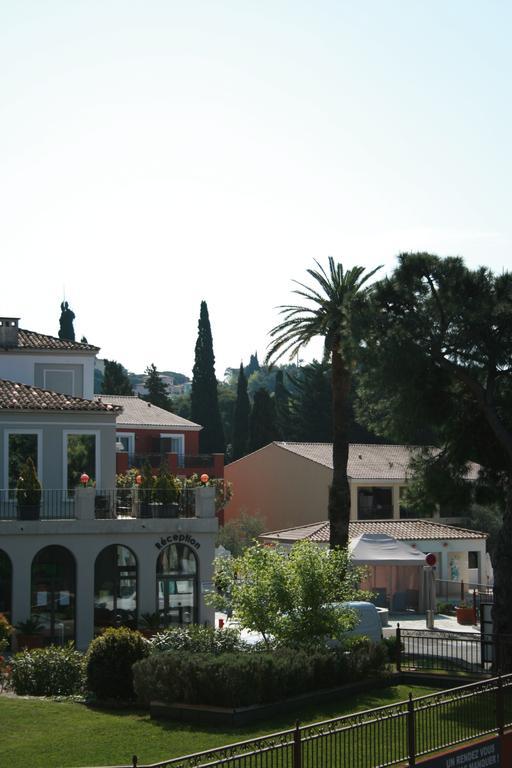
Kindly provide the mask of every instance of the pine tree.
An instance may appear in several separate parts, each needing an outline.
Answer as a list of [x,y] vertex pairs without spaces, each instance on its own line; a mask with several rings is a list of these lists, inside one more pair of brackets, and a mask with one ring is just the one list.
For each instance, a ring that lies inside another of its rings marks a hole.
[[232,460],[236,460],[246,455],[247,451],[249,431],[250,407],[250,403],[247,390],[247,380],[245,376],[243,364],[240,367],[237,386],[237,396],[234,410],[233,423],[232,450]]
[[250,419],[248,446],[248,452],[252,452],[278,439],[279,439],[274,402],[267,389],[261,388],[255,394]]
[[200,433],[199,441],[201,453],[224,453],[225,447],[224,436],[218,401],[217,381],[215,375],[215,361],[212,337],[207,305],[205,301],[201,301],[200,315],[198,323],[198,335],[195,348],[195,357],[191,393],[191,419],[203,427]]
[[119,363],[115,361],[111,361],[104,359],[104,373],[101,390],[103,394],[118,395],[133,395],[133,390],[126,369]]
[[145,387],[149,393],[142,398],[152,404],[168,411],[172,411],[173,405],[168,393],[168,387],[163,381],[155,365],[152,364],[145,369],[146,378]]
[[61,314],[59,322],[60,326],[58,335],[61,340],[75,341],[75,334],[73,324],[75,317],[75,315],[69,307],[68,302],[61,302]]

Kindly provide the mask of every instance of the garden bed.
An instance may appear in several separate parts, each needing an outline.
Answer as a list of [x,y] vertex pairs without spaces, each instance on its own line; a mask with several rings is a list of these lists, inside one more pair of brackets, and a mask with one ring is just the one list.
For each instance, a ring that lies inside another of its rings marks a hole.
[[357,682],[334,688],[314,691],[275,702],[236,708],[186,704],[180,703],[170,704],[163,702],[154,701],[150,703],[150,714],[152,719],[161,720],[173,720],[179,722],[191,724],[209,726],[238,727],[276,716],[283,716],[294,710],[299,711],[307,705],[321,704],[333,701],[351,694],[356,694],[384,688],[398,684],[400,676],[396,674],[390,674],[389,676]]

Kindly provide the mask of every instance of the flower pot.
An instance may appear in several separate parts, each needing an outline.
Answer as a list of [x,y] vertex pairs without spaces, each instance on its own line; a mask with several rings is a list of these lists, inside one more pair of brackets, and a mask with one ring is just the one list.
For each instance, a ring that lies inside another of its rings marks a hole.
[[476,623],[475,610],[471,607],[460,606],[456,608],[456,615],[457,623],[464,625],[472,625]]
[[25,504],[18,503],[18,520],[40,520],[40,503],[35,505]]
[[179,507],[178,503],[175,502],[171,503],[163,503],[158,511],[158,516],[161,518],[177,518],[178,516]]

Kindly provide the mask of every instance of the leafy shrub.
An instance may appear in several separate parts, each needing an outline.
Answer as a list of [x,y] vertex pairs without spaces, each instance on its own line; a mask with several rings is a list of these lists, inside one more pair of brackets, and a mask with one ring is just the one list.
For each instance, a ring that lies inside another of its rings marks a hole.
[[21,695],[44,696],[69,695],[80,693],[83,689],[84,675],[84,655],[74,649],[73,644],[69,644],[63,647],[51,646],[44,648],[23,651],[14,655],[11,661],[11,685],[16,694]]
[[86,655],[86,688],[100,700],[107,700],[112,699],[126,701],[130,701],[135,698],[132,675],[132,665],[147,656],[149,652],[148,643],[139,632],[123,628],[110,628],[91,642]]
[[331,650],[319,647],[306,647],[280,648],[272,652],[230,652],[217,655],[179,651],[156,652],[133,666],[134,688],[141,702],[147,704],[152,700],[232,707],[239,707],[276,701],[318,689],[333,687],[355,679],[361,679],[382,670],[386,661],[385,647],[366,642],[351,643],[350,650],[343,649]]
[[216,655],[222,653],[243,650],[248,646],[241,639],[239,630],[231,628],[216,629],[212,627],[193,624],[186,627],[175,627],[167,629],[155,635],[149,642],[151,653],[175,650],[188,651],[192,653],[210,653]]
[[0,653],[8,647],[10,640],[14,630],[8,620],[3,613],[0,613]]

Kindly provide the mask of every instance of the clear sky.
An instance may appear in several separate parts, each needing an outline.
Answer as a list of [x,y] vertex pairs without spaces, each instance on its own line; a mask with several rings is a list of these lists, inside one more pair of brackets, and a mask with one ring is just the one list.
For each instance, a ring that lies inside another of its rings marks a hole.
[[[153,361],[159,368],[191,373],[201,298],[208,302],[219,376],[255,351],[263,358],[270,328],[279,319],[274,306],[291,301],[292,279],[304,279],[307,268],[331,255],[348,267],[358,264],[390,271],[400,250],[422,250],[464,257],[470,266],[484,264],[497,271],[511,267],[512,101],[512,5],[506,0],[314,0],[258,0],[0,0],[0,314],[21,316],[21,327],[56,334],[63,295],[76,313],[75,331],[102,348],[100,354],[139,372]],[[304,360],[319,351],[304,351]]]

